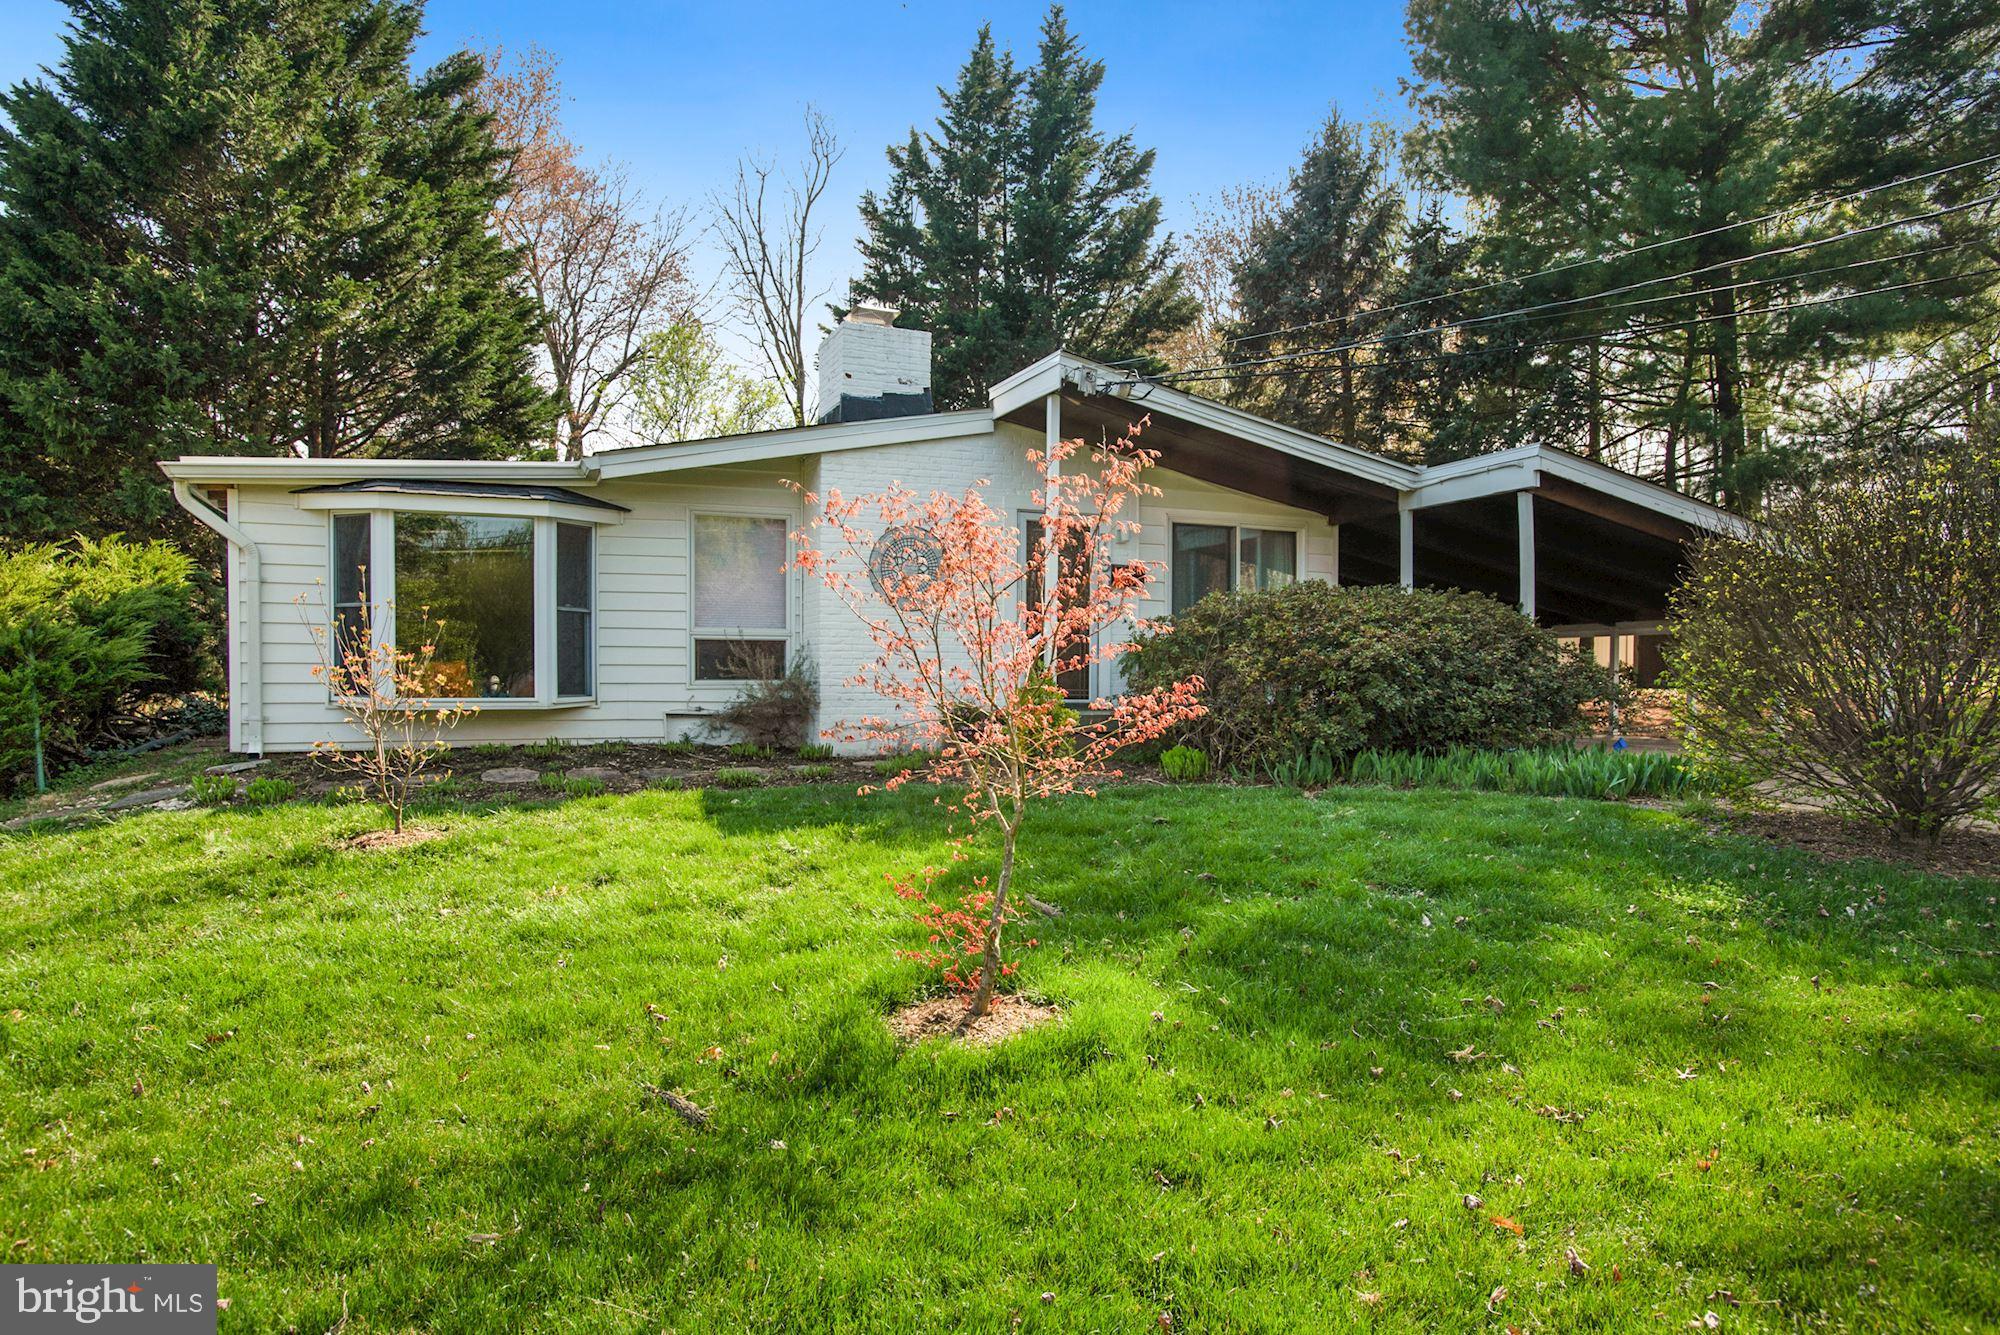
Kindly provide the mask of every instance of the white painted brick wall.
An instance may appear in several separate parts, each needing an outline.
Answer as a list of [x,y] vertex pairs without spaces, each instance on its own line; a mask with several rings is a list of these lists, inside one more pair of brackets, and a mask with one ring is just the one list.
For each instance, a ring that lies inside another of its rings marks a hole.
[[821,346],[818,360],[819,420],[823,420],[839,406],[842,394],[865,397],[919,393],[931,388],[931,335],[928,331],[905,329],[860,322],[844,322],[834,327]]

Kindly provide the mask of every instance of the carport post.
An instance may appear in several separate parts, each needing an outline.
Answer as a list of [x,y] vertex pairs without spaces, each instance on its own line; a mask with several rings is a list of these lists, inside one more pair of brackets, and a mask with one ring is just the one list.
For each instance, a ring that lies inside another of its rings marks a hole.
[[1516,493],[1517,505],[1519,605],[1522,613],[1533,622],[1536,616],[1536,567],[1533,494],[1525,490]]
[[1414,511],[1405,505],[1399,505],[1399,561],[1400,583],[1404,589],[1414,588]]

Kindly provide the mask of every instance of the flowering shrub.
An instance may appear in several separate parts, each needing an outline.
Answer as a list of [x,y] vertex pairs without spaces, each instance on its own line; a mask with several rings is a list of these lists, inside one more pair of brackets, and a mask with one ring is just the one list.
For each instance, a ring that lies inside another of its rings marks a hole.
[[[1126,512],[1134,498],[1160,493],[1142,477],[1156,457],[1137,445],[1135,434],[1086,452],[1081,441],[1063,441],[1027,456],[1043,482],[1032,498],[1041,520],[1030,544],[1007,512],[986,502],[979,483],[961,494],[933,492],[926,499],[899,485],[867,496],[805,496],[815,518],[795,538],[795,567],[820,580],[863,620],[878,652],[848,680],[883,696],[894,712],[842,724],[827,736],[926,749],[924,760],[887,776],[890,790],[921,777],[958,791],[948,804],[972,826],[954,844],[953,861],[963,862],[982,824],[999,828],[1001,847],[997,877],[977,877],[952,906],[936,899],[939,869],[892,881],[898,893],[920,904],[928,945],[912,954],[969,995],[970,1018],[986,1013],[997,982],[1017,967],[1004,953],[1005,926],[1018,912],[1010,897],[1020,829],[1036,801],[1065,793],[1092,794],[1118,750],[1149,741],[1202,712],[1200,678],[1185,678],[1121,697],[1092,701],[1089,720],[1067,707],[1058,680],[1122,653],[1100,633],[1139,620],[1136,609],[1156,570],[1147,563],[1111,563],[1109,544],[1138,530]],[[918,558],[899,564],[870,560],[883,533]]]

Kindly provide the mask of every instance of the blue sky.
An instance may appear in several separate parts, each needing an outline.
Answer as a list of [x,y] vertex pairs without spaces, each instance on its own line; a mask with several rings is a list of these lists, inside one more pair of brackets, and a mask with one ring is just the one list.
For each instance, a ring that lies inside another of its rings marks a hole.
[[[429,62],[463,45],[542,45],[560,58],[571,134],[590,157],[622,159],[652,198],[696,205],[731,178],[738,156],[749,151],[789,158],[801,143],[800,116],[809,102],[827,114],[847,151],[829,192],[819,277],[840,295],[855,271],[856,199],[885,178],[883,147],[936,116],[936,86],[952,80],[982,20],[1027,64],[1044,7],[935,0],[820,0],[816,3],[604,4],[581,0],[433,0],[419,57]],[[1199,198],[1230,185],[1282,178],[1332,102],[1354,118],[1405,119],[1397,81],[1408,72],[1400,4],[1078,0],[1068,7],[1072,26],[1109,68],[1098,117],[1107,130],[1132,129],[1139,143],[1159,151],[1155,180],[1171,226],[1184,226]],[[0,79],[11,85],[58,59],[66,8],[49,0],[0,0]],[[697,260],[707,277],[715,258],[705,253]]]

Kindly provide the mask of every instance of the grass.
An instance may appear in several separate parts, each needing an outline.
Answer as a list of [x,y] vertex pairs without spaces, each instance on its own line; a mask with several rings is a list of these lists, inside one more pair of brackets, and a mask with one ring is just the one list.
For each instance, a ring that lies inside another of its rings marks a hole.
[[[1064,1007],[1064,1021],[990,1049],[896,1048],[880,1020],[928,979],[895,952],[922,939],[883,877],[950,857],[929,791],[865,798],[831,787],[636,795],[450,816],[445,838],[364,854],[341,841],[383,822],[375,806],[199,809],[0,841],[0,1221],[13,1261],[218,1261],[232,1330],[392,1330],[1109,1330],[1376,1330],[1673,1331],[1713,1310],[1726,1330],[1971,1330],[2000,1324],[2000,984],[1993,883],[1939,881],[1867,863],[1838,867],[1703,828],[1660,809],[1429,790],[1122,789],[1052,807],[1024,837],[1022,884],[1067,912],[1032,920],[1021,986]],[[714,1116],[702,1133],[641,1094],[642,1083],[681,1089]]]

